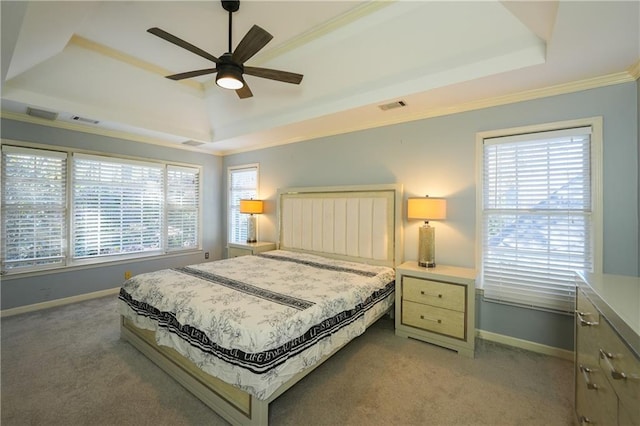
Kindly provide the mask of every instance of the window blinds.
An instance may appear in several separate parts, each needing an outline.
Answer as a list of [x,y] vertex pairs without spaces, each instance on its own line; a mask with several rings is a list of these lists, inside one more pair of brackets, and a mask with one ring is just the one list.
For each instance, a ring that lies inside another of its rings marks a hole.
[[590,127],[499,138],[485,139],[483,146],[483,177],[482,195],[483,208],[482,275],[485,299],[554,310],[572,311],[575,281],[574,271],[578,269],[591,270],[593,261],[591,237],[592,222],[591,218]]
[[239,209],[240,199],[251,199],[257,197],[258,167],[256,166],[245,167],[229,170],[229,231],[228,242],[245,242],[247,239],[247,215],[241,214]]
[[167,170],[167,189],[166,194],[167,216],[167,250],[171,251],[198,248],[199,238],[199,211],[200,169],[168,165]]
[[74,154],[73,171],[73,228],[72,233],[73,255],[76,259],[162,250],[163,218],[163,166],[158,164],[82,154]]
[[2,199],[2,271],[18,268],[35,268],[60,264],[64,264],[65,256],[64,244],[66,237],[66,153],[7,146],[2,146],[2,180],[3,184]]

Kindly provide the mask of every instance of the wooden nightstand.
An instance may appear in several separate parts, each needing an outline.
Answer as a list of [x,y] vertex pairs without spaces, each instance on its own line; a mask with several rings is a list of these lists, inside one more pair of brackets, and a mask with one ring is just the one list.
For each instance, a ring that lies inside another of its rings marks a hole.
[[259,242],[253,243],[228,243],[228,258],[229,258],[247,255],[253,255],[258,253],[277,249],[276,248],[276,244],[272,242]]
[[404,263],[396,268],[395,311],[395,331],[398,336],[413,338],[455,350],[462,355],[474,358],[475,344],[475,285],[476,273],[473,269],[441,265],[431,268],[419,267],[415,261]]

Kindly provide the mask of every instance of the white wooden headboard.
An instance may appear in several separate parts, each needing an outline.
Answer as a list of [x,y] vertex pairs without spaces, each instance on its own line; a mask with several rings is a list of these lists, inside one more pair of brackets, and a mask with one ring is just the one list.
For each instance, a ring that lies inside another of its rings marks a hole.
[[279,249],[308,252],[335,258],[394,267],[403,262],[402,216],[402,184],[389,184],[383,185],[285,188],[278,190],[278,231]]

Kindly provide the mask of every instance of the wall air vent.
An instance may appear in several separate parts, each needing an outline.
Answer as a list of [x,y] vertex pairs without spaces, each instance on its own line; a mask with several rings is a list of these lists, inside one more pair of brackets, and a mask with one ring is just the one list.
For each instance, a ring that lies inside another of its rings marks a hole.
[[204,142],[200,142],[192,140],[189,140],[181,143],[184,145],[192,146],[194,147],[199,146],[204,144]]
[[58,113],[35,108],[27,107],[27,114],[34,117],[50,120],[54,120],[58,117]]
[[406,102],[402,100],[390,103],[377,106],[383,111],[386,111],[392,109],[404,107],[406,106]]
[[75,121],[80,122],[87,124],[95,124],[93,125],[99,124],[99,121],[83,117],[75,115],[75,116],[70,117]]

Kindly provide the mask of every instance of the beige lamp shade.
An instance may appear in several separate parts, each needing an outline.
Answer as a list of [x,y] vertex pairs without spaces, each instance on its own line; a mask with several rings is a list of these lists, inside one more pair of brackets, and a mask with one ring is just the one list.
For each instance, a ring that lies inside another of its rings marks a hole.
[[417,197],[415,198],[409,198],[407,208],[407,219],[436,220],[446,219],[446,199],[441,198],[421,197]]
[[250,199],[252,200],[240,200],[240,213],[245,214],[262,214],[264,210],[262,209],[264,208],[263,204],[264,204],[262,200],[256,200]]

